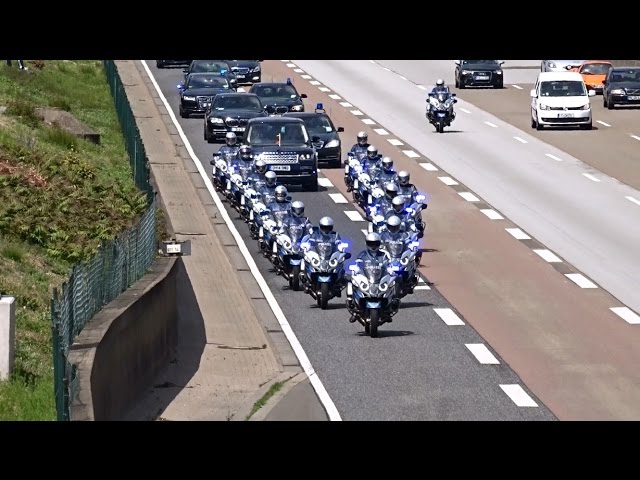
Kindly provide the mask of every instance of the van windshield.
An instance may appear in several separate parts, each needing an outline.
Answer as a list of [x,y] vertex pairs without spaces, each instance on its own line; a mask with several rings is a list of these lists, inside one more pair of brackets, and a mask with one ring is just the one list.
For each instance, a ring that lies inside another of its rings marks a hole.
[[578,96],[586,96],[587,94],[583,81],[565,80],[560,81],[545,81],[541,83],[540,90],[540,96],[545,97],[555,97]]

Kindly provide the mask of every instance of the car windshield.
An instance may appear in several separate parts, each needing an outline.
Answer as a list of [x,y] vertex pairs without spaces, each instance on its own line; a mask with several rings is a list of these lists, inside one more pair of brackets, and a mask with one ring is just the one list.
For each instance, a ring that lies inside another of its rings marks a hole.
[[607,74],[612,64],[604,63],[588,63],[590,64],[583,65],[580,70],[580,74],[603,75]]
[[640,82],[640,69],[629,69],[625,70],[614,70],[611,74],[610,82]]
[[462,64],[464,65],[477,64],[484,64],[497,65],[499,61],[495,60],[462,60]]
[[261,97],[268,98],[295,98],[298,96],[296,90],[290,85],[272,86],[256,85],[251,92]]
[[545,81],[541,83],[540,90],[540,95],[544,97],[555,97],[578,96],[582,96],[587,95],[583,81],[570,81],[564,80],[562,81]]
[[219,111],[236,109],[256,111],[262,111],[263,107],[258,97],[246,94],[240,94],[242,95],[224,96],[218,96],[213,106],[214,109]]
[[219,72],[222,70],[229,70],[229,66],[226,62],[218,61],[197,61],[192,64],[190,72],[192,73],[207,72]]
[[302,124],[298,123],[291,123],[281,124],[258,123],[250,127],[247,136],[247,142],[251,145],[259,146],[260,145],[287,145],[292,146],[297,145],[299,146],[308,144],[309,140],[306,130]]
[[334,129],[328,117],[324,115],[313,115],[303,119],[309,134],[314,135],[333,132]]
[[186,86],[188,89],[209,88],[229,88],[229,84],[226,78],[215,75],[198,75],[194,76],[190,76],[187,82]]

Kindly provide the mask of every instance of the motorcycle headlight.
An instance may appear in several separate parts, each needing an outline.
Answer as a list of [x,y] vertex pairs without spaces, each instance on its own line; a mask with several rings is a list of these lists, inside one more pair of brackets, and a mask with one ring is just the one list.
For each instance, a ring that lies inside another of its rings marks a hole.
[[337,259],[333,259],[329,261],[329,264],[331,268],[335,268],[338,264],[338,260]]
[[381,283],[379,286],[380,291],[384,292],[388,290],[388,283],[384,282],[386,283]]
[[312,266],[317,268],[320,264],[321,263],[319,259],[317,258],[313,258],[311,261]]
[[400,261],[401,265],[405,266],[408,265],[409,261],[409,257],[402,257]]
[[224,123],[223,119],[215,117],[211,117],[210,119],[210,123],[216,124],[220,124]]
[[291,111],[293,111],[297,112],[302,111],[303,107],[303,105],[294,105],[291,107]]
[[324,148],[332,148],[340,146],[340,141],[337,139],[333,139],[324,145]]
[[369,284],[366,282],[361,282],[360,285],[360,289],[363,291],[368,291],[369,289]]

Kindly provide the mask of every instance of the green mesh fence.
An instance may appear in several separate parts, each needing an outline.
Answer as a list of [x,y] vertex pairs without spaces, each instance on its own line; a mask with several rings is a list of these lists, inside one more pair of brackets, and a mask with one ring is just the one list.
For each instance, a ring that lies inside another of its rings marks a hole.
[[58,290],[54,291],[51,306],[54,359],[54,385],[58,420],[69,420],[69,405],[76,392],[76,378],[75,367],[68,362],[68,354],[74,339],[101,308],[112,301],[146,273],[155,259],[157,250],[156,227],[156,207],[155,196],[150,184],[145,150],[125,90],[113,60],[105,60],[103,64],[125,140],[136,185],[149,196],[149,206],[136,225],[117,236],[114,240],[103,243],[99,251],[92,259],[74,266],[67,282]]

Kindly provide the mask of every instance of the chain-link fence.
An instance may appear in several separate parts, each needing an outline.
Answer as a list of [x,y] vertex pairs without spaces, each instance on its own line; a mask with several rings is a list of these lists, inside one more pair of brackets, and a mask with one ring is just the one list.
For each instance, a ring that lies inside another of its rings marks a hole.
[[147,192],[149,197],[149,207],[135,226],[117,236],[114,240],[103,243],[99,251],[92,259],[74,266],[70,277],[60,290],[55,290],[51,303],[54,365],[54,382],[57,416],[58,420],[69,420],[69,404],[75,393],[76,381],[76,370],[68,361],[68,353],[74,339],[97,312],[123,292],[146,273],[153,262],[157,251],[156,226],[156,201],[150,182],[145,150],[121,79],[113,60],[105,60],[103,64],[125,140],[136,184],[143,191]]

